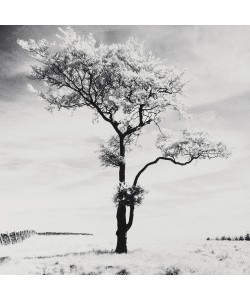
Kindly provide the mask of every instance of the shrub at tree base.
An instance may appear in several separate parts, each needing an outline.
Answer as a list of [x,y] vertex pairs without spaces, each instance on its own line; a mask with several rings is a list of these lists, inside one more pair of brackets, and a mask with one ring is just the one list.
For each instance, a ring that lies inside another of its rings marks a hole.
[[115,204],[118,206],[119,205],[135,206],[136,204],[137,206],[141,205],[146,193],[147,193],[144,188],[139,185],[135,186],[127,186],[126,184],[122,184],[120,185],[119,185],[113,199]]

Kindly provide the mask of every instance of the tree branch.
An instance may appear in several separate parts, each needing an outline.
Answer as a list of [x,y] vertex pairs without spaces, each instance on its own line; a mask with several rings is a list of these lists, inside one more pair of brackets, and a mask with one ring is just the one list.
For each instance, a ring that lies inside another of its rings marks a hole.
[[134,127],[131,128],[131,127],[126,130],[123,134],[125,136],[129,135],[135,132],[140,129],[146,125],[150,124],[153,120],[151,119],[145,121],[144,119],[143,121],[143,116],[144,108],[143,110],[144,104],[141,104],[139,107],[138,113],[139,117],[139,124]]
[[127,230],[128,232],[131,227],[133,223],[134,211],[134,206],[130,206],[130,210],[129,221],[127,225]]
[[135,177],[134,181],[133,186],[136,186],[139,178],[142,173],[150,166],[157,163],[160,160],[165,160],[170,161],[175,164],[178,165],[184,166],[192,162],[193,160],[199,158],[197,157],[191,157],[189,161],[183,163],[181,162],[175,161],[175,159],[170,157],[159,157],[154,160],[155,161],[150,162],[143,167],[137,174]]
[[[91,94],[91,90],[93,83],[93,78],[92,74],[89,74],[89,82],[88,91],[86,91],[82,88],[80,89],[70,77],[63,70],[62,71],[58,65],[54,64],[54,66],[61,75],[63,79],[65,85],[72,90],[80,94],[86,102],[88,106],[91,106],[96,109],[99,114],[106,121],[110,123],[120,137],[121,133],[121,132],[118,127],[119,123],[113,119],[113,115],[110,111],[109,113],[110,117],[109,119],[105,114],[105,113],[98,105],[94,100]],[[70,82],[71,82],[73,86],[72,87],[68,82]],[[65,77],[69,81],[67,82],[66,83]],[[61,106],[64,107],[66,106]]]

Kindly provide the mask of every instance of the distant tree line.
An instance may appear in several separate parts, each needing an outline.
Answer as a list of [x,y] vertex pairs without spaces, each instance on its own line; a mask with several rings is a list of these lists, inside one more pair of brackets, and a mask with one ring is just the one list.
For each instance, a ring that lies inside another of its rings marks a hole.
[[22,242],[27,238],[28,238],[36,234],[37,233],[33,230],[24,230],[22,231],[15,232],[8,233],[8,232],[0,234],[0,245],[6,246],[5,245],[13,244],[17,243]]
[[45,236],[50,235],[48,236],[53,235],[88,235],[93,236],[93,234],[87,233],[79,233],[63,232],[40,232],[36,234],[41,235],[47,235]]
[[208,241],[210,240],[225,241],[250,241],[250,234],[248,233],[243,236],[244,235],[236,236],[232,237],[223,235],[224,236],[213,238],[208,237],[207,239]]
[[7,245],[14,244],[22,242],[26,239],[34,235],[44,235],[48,236],[57,235],[84,235],[93,236],[93,234],[87,233],[81,233],[61,232],[37,232],[33,230],[25,230],[15,232],[17,231],[12,232],[0,233],[0,245],[6,246]]

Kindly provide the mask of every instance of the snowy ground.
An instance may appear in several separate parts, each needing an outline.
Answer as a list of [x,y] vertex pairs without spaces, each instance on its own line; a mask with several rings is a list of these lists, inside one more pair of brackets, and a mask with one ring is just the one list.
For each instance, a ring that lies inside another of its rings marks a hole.
[[182,242],[160,241],[152,243],[143,242],[143,248],[140,248],[136,243],[132,243],[130,251],[127,255],[118,255],[112,252],[114,245],[114,241],[110,242],[99,237],[91,236],[35,236],[26,240],[22,243],[8,246],[0,246],[0,274],[114,274],[205,274],[250,274],[250,242],[228,241],[210,241]]

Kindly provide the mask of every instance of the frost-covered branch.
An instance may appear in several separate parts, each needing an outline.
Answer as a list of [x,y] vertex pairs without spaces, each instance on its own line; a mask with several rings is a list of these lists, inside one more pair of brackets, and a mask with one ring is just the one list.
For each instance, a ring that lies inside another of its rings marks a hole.
[[[106,167],[110,166],[111,167],[119,167],[120,165],[125,163],[125,152],[123,157],[122,155],[121,157],[120,150],[120,144],[121,142],[119,137],[117,136],[112,136],[109,140],[102,144],[100,144],[100,153],[99,158],[101,162],[101,165]],[[136,134],[132,135],[126,136],[122,142],[126,153],[131,151],[133,149],[131,148],[136,142],[136,140],[138,136]]]
[[156,147],[161,150],[162,156],[166,157],[170,157],[175,159],[189,159],[193,157],[200,159],[204,159],[208,158],[210,159],[218,157],[224,158],[228,158],[231,153],[230,151],[224,143],[212,141],[208,133],[202,131],[196,132],[190,132],[187,130],[182,130],[179,134],[171,135],[159,135],[156,143]]
[[153,161],[148,163],[139,171],[135,177],[133,185],[136,186],[139,178],[142,173],[150,166],[156,164],[158,161],[163,160],[169,161],[177,165],[184,166],[191,163],[194,160],[218,158],[228,158],[231,153],[229,149],[221,142],[216,142],[210,141],[207,133],[202,132],[189,132],[186,130],[182,130],[180,134],[173,137],[166,135],[159,135],[158,139],[156,144],[157,148],[161,150],[162,156],[158,157]]

